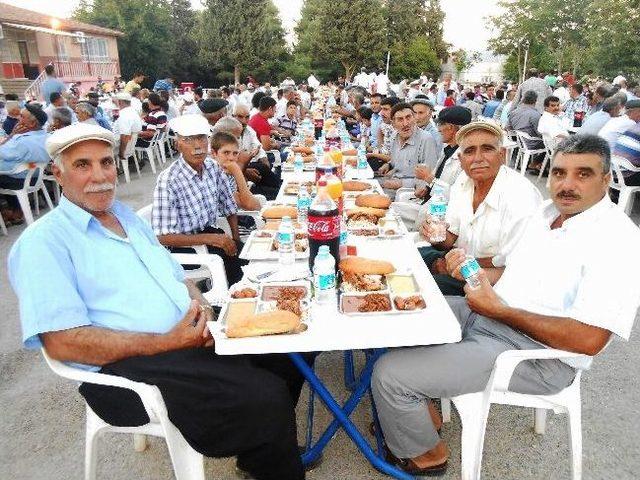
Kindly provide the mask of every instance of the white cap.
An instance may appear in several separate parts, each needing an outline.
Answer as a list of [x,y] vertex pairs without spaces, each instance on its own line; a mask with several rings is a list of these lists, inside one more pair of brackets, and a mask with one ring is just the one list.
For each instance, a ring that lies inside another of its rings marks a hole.
[[79,122],[54,131],[46,141],[46,151],[52,159],[69,147],[77,143],[88,140],[98,140],[109,144],[112,146],[116,143],[112,132],[97,125]]
[[116,100],[131,101],[132,97],[128,92],[121,91],[121,92],[116,93],[113,98]]
[[190,103],[194,101],[196,99],[191,91],[186,91],[182,96],[182,98],[185,102]]
[[208,121],[204,116],[197,114],[187,114],[173,118],[169,123],[169,127],[179,136],[183,136],[210,135],[210,127]]

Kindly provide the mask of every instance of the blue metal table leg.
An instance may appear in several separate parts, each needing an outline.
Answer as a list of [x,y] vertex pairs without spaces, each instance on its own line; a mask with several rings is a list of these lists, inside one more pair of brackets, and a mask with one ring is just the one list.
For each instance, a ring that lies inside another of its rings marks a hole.
[[372,465],[378,470],[399,480],[414,480],[414,477],[395,467],[376,455],[371,447],[349,418],[349,414],[353,411],[369,387],[373,368],[375,361],[384,351],[379,351],[379,353],[369,356],[360,377],[355,390],[343,408],[339,405],[314,372],[298,353],[289,353],[290,358],[309,383],[310,388],[314,390],[336,418],[327,429],[316,444],[308,451],[302,457],[304,463],[314,460],[321,452],[340,426],[341,426]]
[[353,351],[344,351],[344,380],[345,386],[348,390],[353,391],[356,383],[354,362],[353,355]]

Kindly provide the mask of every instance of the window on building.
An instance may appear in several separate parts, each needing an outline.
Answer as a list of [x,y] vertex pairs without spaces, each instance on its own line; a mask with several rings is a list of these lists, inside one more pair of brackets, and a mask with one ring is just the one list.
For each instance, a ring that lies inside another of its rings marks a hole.
[[69,61],[68,52],[68,46],[67,44],[69,40],[67,36],[57,35],[55,37],[55,42],[57,53],[57,57],[59,61],[65,61],[63,62]]
[[86,61],[97,62],[104,62],[109,61],[109,57],[107,48],[106,39],[93,37],[85,37],[85,42],[82,46],[82,53],[83,57]]

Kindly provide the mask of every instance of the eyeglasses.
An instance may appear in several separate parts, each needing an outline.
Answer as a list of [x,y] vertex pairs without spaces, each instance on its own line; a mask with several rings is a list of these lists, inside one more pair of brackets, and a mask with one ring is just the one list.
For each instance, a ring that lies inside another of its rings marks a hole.
[[236,118],[240,118],[245,119],[250,117],[250,115],[241,115],[237,114],[233,116]]
[[196,135],[194,136],[188,136],[180,137],[182,138],[180,139],[189,144],[207,143],[207,136],[205,135]]

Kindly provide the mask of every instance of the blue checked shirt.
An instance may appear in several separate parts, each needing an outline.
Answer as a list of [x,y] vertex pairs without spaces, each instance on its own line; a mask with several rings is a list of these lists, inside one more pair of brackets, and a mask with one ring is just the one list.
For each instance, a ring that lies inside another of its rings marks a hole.
[[204,163],[202,177],[181,157],[177,161],[159,175],[154,193],[152,216],[152,225],[156,235],[197,233],[209,226],[215,226],[219,215],[228,216],[237,214],[237,206],[234,198],[234,194],[226,175],[217,163],[212,158],[207,158]]
[[564,116],[569,119],[573,120],[575,111],[581,110],[586,114],[588,110],[588,102],[585,96],[580,95],[574,99],[570,99],[565,103],[564,108]]

